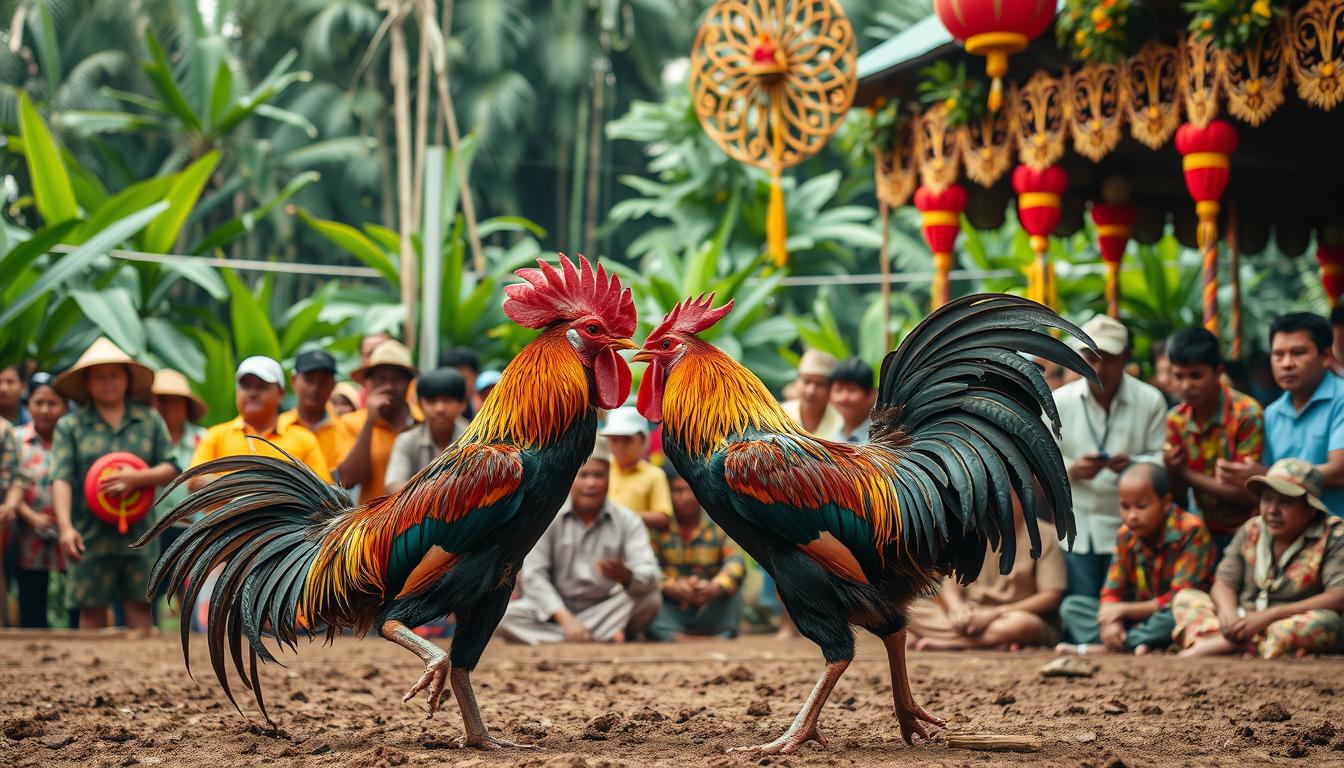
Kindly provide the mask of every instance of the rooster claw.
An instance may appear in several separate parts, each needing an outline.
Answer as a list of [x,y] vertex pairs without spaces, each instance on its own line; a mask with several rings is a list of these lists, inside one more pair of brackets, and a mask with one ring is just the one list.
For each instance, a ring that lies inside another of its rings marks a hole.
[[427,719],[432,719],[444,696],[449,690],[447,683],[451,664],[446,654],[428,662],[420,679],[403,697],[403,702],[408,702],[422,691],[427,691]]
[[898,710],[897,715],[902,738],[908,745],[914,746],[914,737],[918,736],[923,739],[929,739],[934,733],[934,729],[925,723],[938,727],[944,727],[948,722],[944,719],[930,714],[917,704],[912,703],[906,707]]
[[796,732],[787,732],[773,741],[760,745],[736,747],[728,749],[727,753],[737,753],[761,755],[790,754],[799,750],[809,741],[815,741],[823,747],[829,747],[829,740],[821,734],[815,725],[808,730]]
[[537,745],[529,744],[522,744],[498,738],[488,734],[474,736],[466,735],[456,738],[456,744],[457,748],[473,748],[485,750],[514,749],[521,749],[525,750],[538,749]]

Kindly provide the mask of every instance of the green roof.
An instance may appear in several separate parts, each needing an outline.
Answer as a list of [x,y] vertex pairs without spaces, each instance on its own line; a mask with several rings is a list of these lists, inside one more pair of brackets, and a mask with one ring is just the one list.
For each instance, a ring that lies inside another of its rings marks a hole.
[[956,46],[955,41],[936,15],[932,14],[894,37],[873,48],[858,58],[857,66],[860,83],[873,78],[878,78],[915,64],[926,55],[937,53],[945,46]]

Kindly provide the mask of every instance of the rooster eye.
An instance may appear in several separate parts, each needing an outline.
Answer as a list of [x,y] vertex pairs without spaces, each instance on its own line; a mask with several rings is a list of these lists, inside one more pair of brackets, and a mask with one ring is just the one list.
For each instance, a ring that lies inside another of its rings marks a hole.
[[593,324],[589,324],[586,329],[587,333],[590,335],[596,335],[599,333],[599,329],[597,325]]
[[663,339],[661,346],[664,350],[670,349],[671,343],[670,339]]

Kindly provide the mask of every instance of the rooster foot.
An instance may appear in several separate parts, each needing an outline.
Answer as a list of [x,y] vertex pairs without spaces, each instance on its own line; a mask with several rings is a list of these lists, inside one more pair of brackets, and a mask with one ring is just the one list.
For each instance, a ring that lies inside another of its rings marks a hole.
[[777,739],[761,745],[736,747],[728,750],[729,753],[742,753],[763,755],[784,754],[790,754],[796,752],[809,741],[815,741],[823,747],[829,746],[829,740],[821,734],[817,726],[813,724],[810,728],[795,730],[791,729]]
[[473,748],[485,750],[512,749],[537,749],[537,745],[529,744],[522,744],[502,739],[486,733],[479,735],[466,735],[457,738],[456,742],[457,748]]
[[427,719],[432,719],[439,707],[442,699],[449,689],[447,683],[451,665],[447,654],[440,654],[426,663],[425,669],[420,679],[403,697],[403,702],[408,702],[422,691],[427,691]]
[[939,727],[946,726],[946,720],[930,714],[917,704],[911,701],[897,708],[897,716],[903,740],[913,747],[915,735],[925,739],[931,738],[935,729],[926,723]]

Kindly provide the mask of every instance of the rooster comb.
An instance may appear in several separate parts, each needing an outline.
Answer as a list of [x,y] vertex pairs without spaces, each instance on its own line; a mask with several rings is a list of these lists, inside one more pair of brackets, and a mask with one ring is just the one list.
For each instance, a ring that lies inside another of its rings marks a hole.
[[531,328],[544,328],[558,322],[570,322],[593,315],[603,318],[609,332],[618,337],[625,338],[632,336],[636,328],[636,314],[630,290],[623,289],[617,276],[608,274],[600,264],[595,269],[583,256],[578,256],[578,267],[563,254],[559,254],[560,269],[543,260],[538,260],[538,267],[516,270],[516,274],[526,282],[506,286],[503,308],[509,318],[520,325]]
[[730,312],[733,306],[733,300],[717,308],[711,308],[715,294],[710,293],[694,298],[688,298],[679,303],[665,315],[662,321],[650,334],[648,338],[652,340],[669,333],[694,334],[711,327]]

